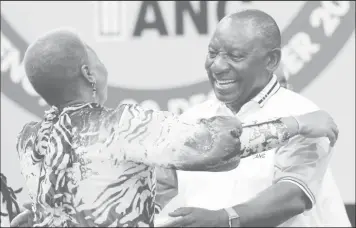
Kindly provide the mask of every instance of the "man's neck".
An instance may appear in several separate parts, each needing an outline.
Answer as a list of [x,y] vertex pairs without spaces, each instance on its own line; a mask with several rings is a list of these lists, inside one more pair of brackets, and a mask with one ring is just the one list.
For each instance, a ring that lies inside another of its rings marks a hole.
[[260,93],[268,84],[271,80],[273,76],[273,74],[271,74],[261,85],[253,89],[250,93],[245,99],[238,101],[234,103],[226,103],[226,105],[235,115],[239,112],[243,105],[244,105],[250,101]]

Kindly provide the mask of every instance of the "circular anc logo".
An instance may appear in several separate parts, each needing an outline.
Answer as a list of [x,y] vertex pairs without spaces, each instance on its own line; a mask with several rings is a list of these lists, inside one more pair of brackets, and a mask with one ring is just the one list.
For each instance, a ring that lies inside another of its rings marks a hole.
[[22,60],[29,43],[41,34],[51,29],[63,26],[70,26],[75,28],[86,42],[95,49],[107,67],[110,75],[107,106],[113,107],[122,102],[134,102],[150,108],[170,111],[180,113],[192,105],[203,101],[213,95],[204,70],[204,62],[208,42],[216,24],[222,17],[240,7],[250,7],[264,10],[275,18],[281,28],[283,45],[282,51],[283,57],[282,63],[292,85],[298,93],[309,83],[333,60],[354,31],[355,1],[331,1],[261,2],[247,1],[243,2],[223,1],[175,1],[167,2],[151,1],[123,2],[101,2],[26,2],[18,3],[6,2],[2,3],[1,25],[1,77],[3,94],[30,112],[42,117],[46,105],[33,89],[25,76],[22,65]]

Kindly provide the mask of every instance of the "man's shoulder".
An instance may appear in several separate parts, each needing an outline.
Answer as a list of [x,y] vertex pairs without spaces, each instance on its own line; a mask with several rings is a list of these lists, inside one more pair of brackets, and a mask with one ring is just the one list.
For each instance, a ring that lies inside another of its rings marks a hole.
[[284,113],[287,115],[297,115],[315,111],[320,110],[320,108],[313,102],[307,98],[293,91],[284,88],[280,88],[277,93],[268,100],[265,105],[267,109],[274,109],[272,110],[282,113],[280,114]]

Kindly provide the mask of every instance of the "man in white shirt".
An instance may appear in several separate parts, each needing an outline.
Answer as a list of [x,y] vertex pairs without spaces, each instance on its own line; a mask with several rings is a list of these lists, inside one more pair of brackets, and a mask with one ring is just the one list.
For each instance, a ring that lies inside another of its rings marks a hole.
[[[217,227],[262,226],[266,227],[283,226],[351,226],[346,213],[340,194],[328,167],[332,149],[327,138],[307,139],[297,135],[285,146],[241,160],[239,167],[232,171],[220,173],[198,172],[177,172],[178,186],[178,195],[170,201],[157,218],[157,224],[164,222],[163,226],[210,226]],[[245,123],[270,117],[296,115],[318,110],[315,104],[298,94],[281,87],[273,73],[278,67],[281,56],[281,38],[279,29],[274,19],[264,12],[256,10],[244,10],[226,17],[219,23],[209,45],[209,53],[206,60],[206,69],[216,97],[194,107],[183,114],[181,118],[188,119],[205,118],[216,115],[234,115]],[[158,201],[162,200],[162,207],[169,200],[159,193]]]

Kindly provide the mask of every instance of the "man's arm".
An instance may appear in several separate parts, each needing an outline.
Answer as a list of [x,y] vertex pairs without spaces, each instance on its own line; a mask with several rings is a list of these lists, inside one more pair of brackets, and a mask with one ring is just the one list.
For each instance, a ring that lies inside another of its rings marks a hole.
[[[285,182],[281,182],[273,185],[260,193],[260,194],[253,199],[243,204],[240,204],[233,207],[240,217],[240,227],[275,227],[280,225],[289,219],[303,212],[307,206],[306,198],[302,190],[293,184]],[[226,213],[222,212],[223,223],[227,225],[228,217]]]
[[[260,193],[254,198],[244,203],[232,207],[240,217],[240,224],[232,224],[233,226],[250,227],[248,226],[274,227],[282,224],[292,217],[297,215],[310,208],[314,203],[322,182],[331,156],[329,143],[326,138],[311,139],[307,139],[300,136],[295,136],[288,145],[279,149],[276,155],[277,160],[276,163],[274,184],[270,187]],[[228,215],[224,209],[213,211],[200,208],[191,208],[183,207],[176,210],[168,215],[175,218],[163,226],[206,226],[210,225],[228,227],[229,225]]]
[[[240,216],[241,226],[255,226],[274,227],[280,225],[289,219],[309,209],[313,206],[327,168],[331,155],[329,143],[326,138],[312,139],[307,139],[300,136],[295,136],[286,146],[282,147],[276,152],[275,173],[274,184],[270,187],[263,191],[254,198],[245,203],[233,207]],[[227,219],[226,213],[224,217]]]

